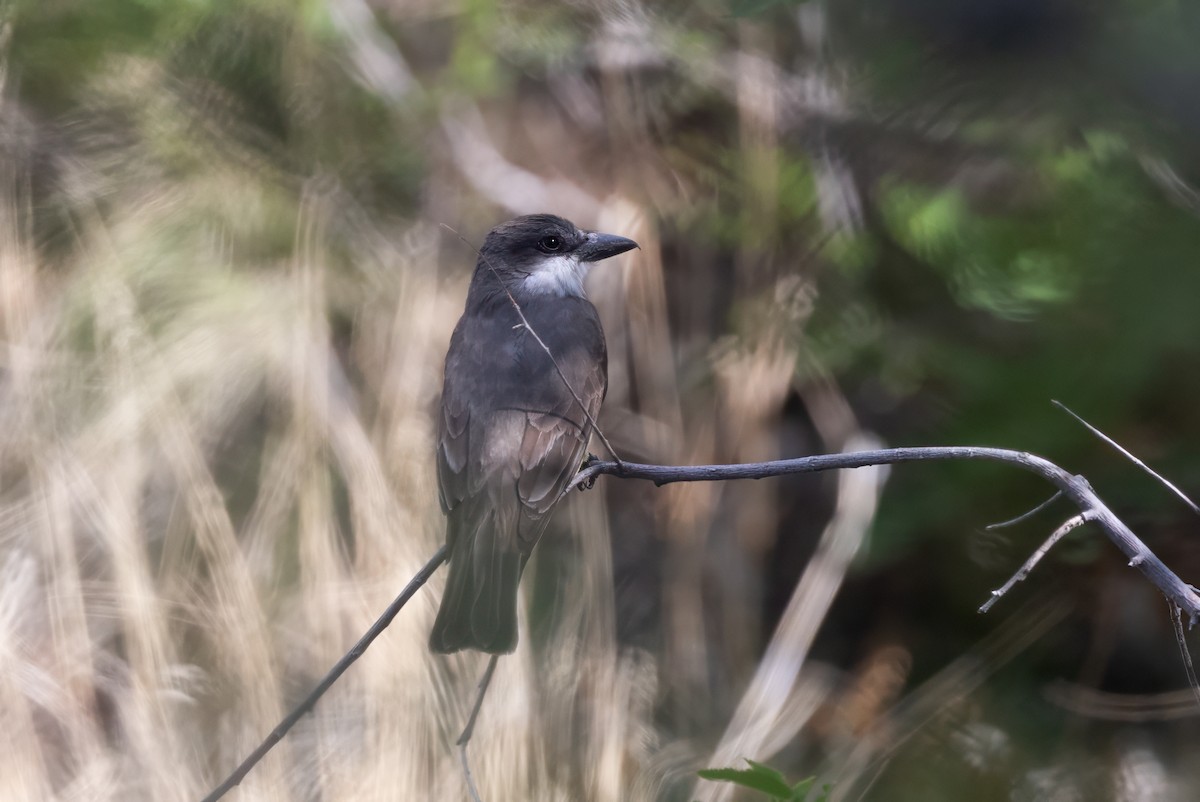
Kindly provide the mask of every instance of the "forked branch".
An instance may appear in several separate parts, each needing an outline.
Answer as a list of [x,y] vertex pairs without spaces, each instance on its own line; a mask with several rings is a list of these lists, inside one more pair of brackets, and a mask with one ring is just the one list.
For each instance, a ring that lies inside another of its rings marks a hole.
[[662,466],[622,462],[591,462],[572,480],[572,486],[578,486],[600,475],[651,481],[660,486],[668,483],[763,478],[775,476],[857,468],[872,465],[955,460],[980,460],[1009,464],[1036,474],[1048,481],[1079,509],[1089,522],[1094,522],[1138,570],[1187,616],[1190,627],[1200,618],[1200,597],[1193,586],[1183,581],[1160,560],[1099,497],[1084,477],[1071,474],[1048,460],[1031,453],[1004,449],[969,447],[911,447],[815,456],[756,463],[696,466]]
[[[982,460],[1012,465],[1043,477],[1079,509],[1079,514],[1068,520],[1001,590],[994,593],[993,600],[1024,577],[1055,541],[1072,528],[1086,522],[1095,523],[1139,571],[1162,592],[1178,612],[1180,630],[1184,613],[1191,627],[1200,617],[1200,597],[1194,587],[1179,578],[1108,508],[1082,476],[1073,475],[1045,459],[1026,452],[980,447],[913,447],[816,456],[756,463],[690,466],[667,466],[609,461],[591,461],[571,480],[570,487],[586,486],[600,475],[651,481],[660,486],[668,483],[762,478],[900,463],[957,460]],[[249,770],[274,746],[381,632],[410,597],[445,560],[446,550],[443,546],[421,570],[374,625],[313,691],[221,785],[205,798],[205,802],[214,802],[239,783]],[[460,744],[465,761],[465,748],[478,708],[478,702]],[[493,661],[484,680],[490,679]]]
[[1011,578],[999,589],[992,591],[991,596],[979,609],[980,614],[988,612],[995,603],[1018,583],[1022,581],[1030,574],[1033,569],[1055,544],[1071,531],[1081,526],[1093,518],[1091,511],[1085,511],[1075,515],[1059,526],[1042,545],[1031,556]]

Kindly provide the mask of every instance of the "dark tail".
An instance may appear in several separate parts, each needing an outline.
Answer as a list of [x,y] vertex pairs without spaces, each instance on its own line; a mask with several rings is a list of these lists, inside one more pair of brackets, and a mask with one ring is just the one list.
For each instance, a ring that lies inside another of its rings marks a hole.
[[451,653],[467,648],[495,654],[513,652],[517,642],[517,593],[524,560],[522,554],[514,548],[499,548],[495,512],[468,503],[450,513],[448,523],[451,548],[447,584],[430,638],[430,647],[434,652]]

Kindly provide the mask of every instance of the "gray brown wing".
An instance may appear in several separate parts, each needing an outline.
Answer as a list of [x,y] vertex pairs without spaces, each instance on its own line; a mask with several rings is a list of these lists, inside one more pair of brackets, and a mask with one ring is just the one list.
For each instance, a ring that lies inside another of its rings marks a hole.
[[448,373],[443,389],[441,414],[439,424],[437,458],[437,473],[440,503],[444,513],[448,513],[459,505],[470,493],[471,431],[472,419],[469,393],[451,378],[456,374]]
[[531,551],[545,526],[548,515],[569,481],[577,472],[585,455],[592,428],[588,418],[595,419],[606,390],[604,367],[598,364],[577,379],[575,390],[587,409],[586,416],[569,392],[557,409],[544,412],[526,412],[524,433],[519,451],[520,474],[517,484],[517,494],[521,507],[518,523],[517,546],[526,555]]
[[497,534],[517,538],[513,541],[496,543],[501,548],[516,548],[528,555],[545,524],[545,520],[569,479],[576,473],[585,454],[591,428],[588,417],[595,419],[606,389],[606,377],[603,364],[593,364],[570,378],[577,395],[587,408],[587,416],[566,387],[546,409],[502,409],[473,415],[470,395],[450,379],[443,389],[437,458],[439,493],[443,512],[450,513],[465,500],[485,493],[498,509],[515,503],[519,508],[516,530]]
[[[444,388],[442,414],[439,426],[438,473],[441,503],[448,516],[447,539],[451,557],[445,593],[430,638],[431,648],[442,653],[470,647],[494,653],[511,652],[517,641],[516,591],[524,563],[544,530],[552,508],[582,460],[591,426],[570,392],[543,394],[538,410],[510,407],[472,412],[471,397],[450,379]],[[594,421],[606,388],[603,362],[580,367],[573,385]]]

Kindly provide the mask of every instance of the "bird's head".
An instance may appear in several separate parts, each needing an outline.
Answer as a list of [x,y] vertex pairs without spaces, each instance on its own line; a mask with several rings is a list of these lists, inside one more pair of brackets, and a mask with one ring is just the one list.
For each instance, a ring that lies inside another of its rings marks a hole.
[[487,278],[493,270],[509,289],[523,295],[551,295],[584,297],[583,280],[592,263],[620,254],[638,246],[633,240],[614,235],[582,230],[563,218],[546,214],[519,217],[496,227],[486,236],[475,275]]

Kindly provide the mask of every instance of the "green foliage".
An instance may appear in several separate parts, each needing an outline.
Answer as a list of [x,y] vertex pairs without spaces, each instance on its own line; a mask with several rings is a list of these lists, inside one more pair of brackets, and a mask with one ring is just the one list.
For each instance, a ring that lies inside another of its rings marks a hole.
[[[698,774],[703,779],[716,782],[729,782],[748,789],[759,791],[774,800],[785,802],[809,802],[809,795],[815,782],[815,777],[810,777],[793,784],[789,784],[782,773],[772,767],[747,759],[750,768],[744,769],[728,768],[699,770]],[[819,796],[812,799],[811,802],[826,802],[831,787],[826,785]]]
[[973,213],[958,190],[929,191],[909,185],[891,185],[884,190],[881,208],[885,219],[899,243],[943,273],[959,304],[981,309],[1001,317],[1024,319],[1049,306],[1072,301],[1081,278],[1081,267],[1059,240],[1044,229],[1045,221]]
[[497,24],[495,3],[491,0],[465,0],[466,12],[459,19],[459,34],[455,42],[451,60],[452,79],[455,84],[474,94],[485,95],[498,93],[503,86],[502,78],[505,73],[500,68],[492,42],[492,37]]

